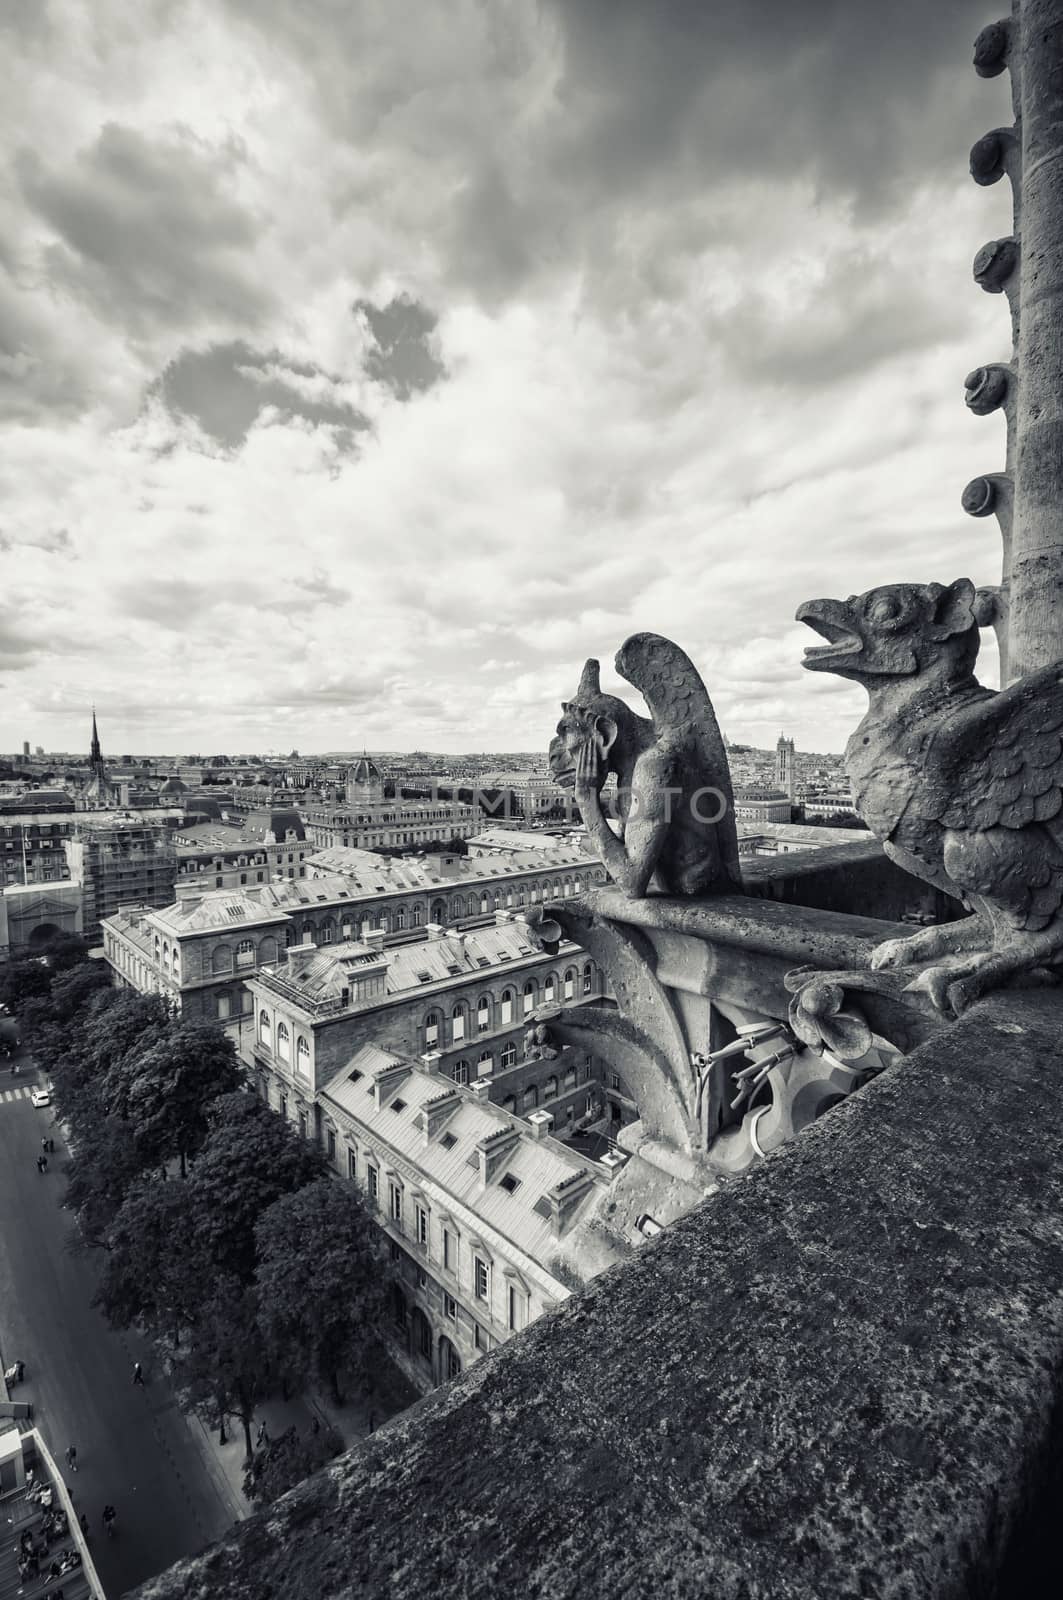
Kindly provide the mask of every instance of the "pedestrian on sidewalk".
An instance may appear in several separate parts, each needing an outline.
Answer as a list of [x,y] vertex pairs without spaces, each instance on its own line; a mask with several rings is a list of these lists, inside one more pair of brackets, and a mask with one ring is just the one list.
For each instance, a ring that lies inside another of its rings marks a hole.
[[140,1361],[136,1361],[133,1366],[132,1379],[133,1386],[144,1386],[144,1380]]
[[71,1445],[67,1447],[66,1458],[69,1469],[73,1472],[77,1473],[77,1451],[75,1446]]
[[256,1446],[262,1446],[268,1442],[268,1431],[265,1419],[260,1421],[256,1442]]
[[36,1161],[38,1173],[42,1174],[47,1171],[47,1160],[45,1156],[39,1155]]
[[90,1538],[89,1524],[85,1513],[81,1513],[79,1517],[79,1523],[83,1534],[86,1540]]

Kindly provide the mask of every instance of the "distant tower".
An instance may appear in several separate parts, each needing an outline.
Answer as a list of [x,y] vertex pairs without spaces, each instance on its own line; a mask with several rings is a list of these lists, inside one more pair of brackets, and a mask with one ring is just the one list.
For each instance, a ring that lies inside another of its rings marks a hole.
[[792,803],[795,799],[795,747],[793,738],[787,739],[781,732],[776,745],[775,764],[775,787],[785,793]]
[[90,766],[95,773],[103,767],[102,755],[94,707],[92,713],[92,733],[90,751]]

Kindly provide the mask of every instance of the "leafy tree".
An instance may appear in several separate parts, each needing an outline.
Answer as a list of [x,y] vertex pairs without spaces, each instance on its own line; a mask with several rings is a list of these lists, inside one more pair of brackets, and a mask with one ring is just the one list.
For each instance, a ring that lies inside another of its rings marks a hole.
[[41,956],[29,956],[10,961],[0,972],[0,1001],[12,1011],[21,1013],[27,1001],[40,997],[48,997],[51,985],[51,975]]
[[300,1434],[293,1424],[283,1433],[255,1448],[252,1462],[244,1470],[244,1492],[247,1498],[261,1505],[275,1500],[305,1478],[310,1476],[343,1451],[343,1441],[333,1428],[327,1427]]
[[89,961],[89,948],[86,942],[80,935],[70,933],[56,932],[43,948],[42,953],[52,974],[67,971]]
[[126,1196],[107,1230],[108,1252],[93,1301],[113,1327],[124,1329],[137,1324],[178,1344],[183,1330],[194,1325],[214,1278],[209,1253],[201,1249],[195,1225],[194,1199],[187,1180],[144,1182]]
[[222,1275],[212,1280],[192,1326],[191,1335],[172,1355],[173,1374],[185,1405],[210,1417],[236,1415],[243,1429],[245,1441],[245,1465],[253,1459],[251,1429],[255,1408],[267,1391],[270,1377],[265,1348],[258,1321],[258,1303],[254,1290],[240,1280]]
[[73,1237],[78,1248],[87,1245],[109,1249],[108,1230],[119,1210],[149,1164],[129,1122],[113,1117],[101,1116],[85,1131],[68,1164],[65,1203],[77,1215],[78,1229]]
[[235,1090],[244,1077],[232,1040],[215,1025],[180,1019],[145,1045],[129,1051],[112,1076],[122,1083],[121,1098],[135,1129],[136,1141],[160,1163],[173,1156],[179,1157],[182,1178],[186,1172],[188,1158],[196,1155],[207,1136],[209,1107],[219,1096]]
[[255,1222],[274,1201],[325,1175],[328,1169],[322,1154],[299,1136],[295,1129],[254,1096],[240,1091],[220,1096],[210,1111],[210,1133],[188,1180],[196,1192],[196,1226],[218,1274],[233,1276],[250,1285],[256,1265]]
[[263,1329],[276,1365],[290,1378],[303,1382],[312,1377],[329,1384],[335,1403],[344,1403],[338,1382],[341,1371],[353,1371],[363,1388],[368,1382],[391,1277],[385,1259],[383,1238],[356,1187],[324,1177],[274,1201],[254,1228],[258,1252],[257,1280]]

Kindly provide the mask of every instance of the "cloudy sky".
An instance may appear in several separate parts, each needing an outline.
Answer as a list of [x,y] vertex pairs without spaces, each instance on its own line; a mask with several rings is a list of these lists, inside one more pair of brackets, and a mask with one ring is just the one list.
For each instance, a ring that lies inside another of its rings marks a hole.
[[1009,117],[1006,80],[979,81],[970,65],[973,36],[997,12],[968,0],[339,0],[6,0],[0,11],[0,363],[0,748],[81,749],[94,699],[106,751],[543,748],[586,654],[611,659],[630,631],[666,632],[698,662],[729,736],[768,744],[783,727],[806,749],[840,749],[864,703],[860,692],[802,671],[798,603],[894,580],[998,577],[996,524],[964,517],[958,499],[968,477],[1003,466],[1002,422],[968,415],[961,384],[970,367],[1009,355],[1005,307],[970,280],[976,248],[1011,229],[1006,186],[979,190],[966,175],[969,145]]

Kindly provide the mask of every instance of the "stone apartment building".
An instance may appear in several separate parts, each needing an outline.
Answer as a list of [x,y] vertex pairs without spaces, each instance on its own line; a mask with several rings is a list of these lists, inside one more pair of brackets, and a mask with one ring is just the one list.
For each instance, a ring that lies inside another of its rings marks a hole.
[[501,913],[498,925],[460,933],[432,925],[426,942],[386,948],[382,931],[331,947],[291,947],[284,962],[262,967],[248,982],[253,1016],[241,1019],[239,1050],[265,1099],[305,1130],[313,1124],[315,1095],[363,1045],[372,1044],[407,1057],[426,1057],[441,1074],[462,1085],[487,1080],[490,1099],[521,1117],[541,1108],[549,1109],[559,1132],[596,1117],[602,1109],[601,1067],[581,1051],[563,1051],[554,1059],[525,1059],[524,1038],[532,1013],[541,1005],[605,1000],[605,986],[596,963],[575,945],[564,942],[554,956],[534,948],[526,922]]
[[348,846],[366,849],[414,847],[419,844],[454,838],[467,838],[477,831],[483,821],[479,807],[465,802],[436,800],[422,801],[396,799],[358,806],[307,804],[304,814],[309,835],[318,848]]
[[[129,904],[110,917],[104,930],[104,950],[117,982],[142,990],[165,992],[188,1015],[225,1021],[250,1008],[247,981],[260,966],[276,962],[290,945],[330,945],[380,931],[387,943],[422,938],[428,923],[462,926],[576,894],[604,877],[602,866],[576,851],[566,856],[482,859],[474,862],[451,856],[392,860],[361,851],[345,850],[312,857],[306,864],[313,877],[269,881],[270,864],[244,867],[246,875],[266,873],[265,881],[202,892],[195,881],[177,883],[177,901],[166,908]],[[323,870],[334,857],[340,858],[341,872]]]
[[396,1359],[422,1392],[450,1378],[567,1298],[571,1289],[630,1252],[624,1243],[594,1224],[610,1194],[611,1171],[550,1137],[551,1114],[533,1111],[528,1121],[514,1117],[485,1099],[486,1080],[466,1088],[426,1066],[373,1044],[363,1044],[322,1084],[314,1099],[315,1130],[335,1174],[358,1183],[374,1206],[397,1272],[385,1335]]
[[0,815],[0,889],[17,884],[51,883],[70,878],[64,843],[73,833],[76,817],[71,813],[46,812],[24,816]]

